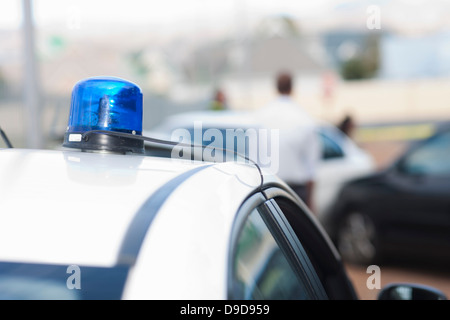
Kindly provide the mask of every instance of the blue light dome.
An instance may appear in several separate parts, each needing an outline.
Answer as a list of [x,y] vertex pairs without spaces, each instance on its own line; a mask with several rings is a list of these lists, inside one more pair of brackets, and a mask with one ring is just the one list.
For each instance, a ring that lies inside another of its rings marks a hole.
[[136,152],[139,148],[139,152],[143,152],[143,142],[135,139],[126,138],[120,139],[113,135],[103,135],[103,137],[90,137],[87,143],[81,139],[82,135],[89,131],[96,130],[125,133],[135,135],[142,135],[143,103],[143,96],[140,88],[135,84],[126,80],[114,77],[93,77],[78,82],[74,87],[72,93],[71,106],[68,125],[63,146],[82,149],[98,150],[107,150],[123,152]]

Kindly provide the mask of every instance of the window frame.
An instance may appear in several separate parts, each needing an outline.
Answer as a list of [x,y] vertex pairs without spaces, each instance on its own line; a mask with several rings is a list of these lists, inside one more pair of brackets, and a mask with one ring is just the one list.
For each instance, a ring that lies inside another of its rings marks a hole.
[[295,267],[297,274],[302,280],[302,282],[307,283],[310,290],[310,294],[317,300],[327,300],[328,298],[325,291],[313,266],[301,243],[284,215],[284,214],[274,199],[269,199],[261,205],[258,209],[261,208],[260,214],[275,239],[288,260]]
[[[335,300],[358,300],[358,296],[343,264],[339,253],[335,246],[323,227],[315,216],[293,191],[289,188],[280,184],[276,184],[267,187],[263,192],[267,199],[274,199],[277,204],[284,210],[291,210],[285,207],[292,207],[296,212],[284,212],[284,215],[303,246],[323,285],[329,299]],[[297,210],[301,210],[304,214],[298,214]]]
[[319,278],[315,272],[313,267],[300,242],[290,226],[281,210],[272,198],[268,200],[261,193],[257,193],[247,199],[241,207],[236,215],[230,238],[230,245],[228,255],[227,282],[227,299],[234,299],[233,295],[234,261],[238,240],[240,235],[249,216],[256,210],[260,215],[267,227],[297,276],[307,287],[308,295],[313,297],[313,299],[328,299],[325,290],[321,284]]

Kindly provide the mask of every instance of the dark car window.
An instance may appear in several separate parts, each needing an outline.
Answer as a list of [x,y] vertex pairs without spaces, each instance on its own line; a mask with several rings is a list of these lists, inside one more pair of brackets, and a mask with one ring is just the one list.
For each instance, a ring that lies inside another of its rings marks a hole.
[[450,130],[449,132],[443,133],[432,138],[406,156],[401,165],[401,170],[406,173],[416,175],[416,174],[437,175],[450,175]]
[[70,286],[73,273],[68,266],[60,265],[5,262],[0,262],[0,300],[117,300],[121,298],[129,269],[127,266],[104,267],[79,266],[79,288],[74,288]]
[[[230,128],[231,132],[234,132],[235,136],[233,136],[234,141],[227,141],[226,138],[230,135],[227,135],[227,130],[222,128],[207,128],[203,127],[201,133],[195,134],[194,129],[190,128],[187,129],[191,135],[192,143],[205,145],[209,145],[212,143],[217,146],[245,155],[247,157],[251,156],[249,152],[251,143],[258,147],[257,134],[253,140],[253,136],[249,133],[256,129],[250,129]],[[333,137],[333,135],[325,130],[319,130],[318,134],[322,148],[322,160],[341,158],[344,156],[344,152],[338,141],[337,137]],[[205,133],[209,130],[218,130],[223,139],[224,140],[218,143],[213,140],[207,139]],[[229,160],[230,154],[226,154],[224,150],[223,159]]]
[[[258,140],[255,129],[251,128],[244,129],[242,128],[230,128],[226,129],[222,128],[217,128],[203,127],[201,134],[195,132],[194,128],[188,128],[192,141],[194,144],[220,148],[224,149],[220,158],[218,159],[223,161],[238,160],[238,156],[224,150],[225,149],[249,157],[253,156],[250,153],[251,147],[257,147]],[[222,138],[222,141],[214,141],[217,136]],[[232,140],[227,141],[228,137]],[[255,132],[255,135],[250,134]]]
[[233,299],[239,299],[258,300],[265,299],[274,300],[279,299],[283,300],[306,299],[311,299],[312,297],[305,283],[297,275],[289,260],[283,252],[261,216],[259,211],[255,209],[249,215],[239,236],[236,247],[235,254],[233,258]]
[[[258,298],[287,299],[335,299],[356,300],[357,296],[353,286],[348,277],[345,268],[340,259],[338,252],[324,231],[302,203],[289,192],[279,187],[270,187],[264,190],[264,195],[257,193],[249,198],[243,205],[236,216],[230,244],[228,276],[228,298],[241,300]],[[271,242],[272,250],[262,250]]]
[[342,149],[338,143],[329,135],[322,130],[320,132],[319,130],[319,135],[322,147],[322,159],[326,159],[324,160],[331,159],[340,158],[344,156],[344,153]]
[[[307,214],[302,206],[292,196],[278,188],[270,188],[265,191],[267,198],[273,198],[274,206],[277,211],[281,212],[279,216],[282,220],[289,232],[288,232],[297,243],[297,250],[302,258],[304,269],[308,274],[311,284],[318,293],[331,299],[344,300],[350,299],[351,300],[357,299],[356,293],[346,273],[346,270],[340,259],[336,249],[318,222],[314,219],[312,214]],[[321,292],[325,290],[326,293]]]

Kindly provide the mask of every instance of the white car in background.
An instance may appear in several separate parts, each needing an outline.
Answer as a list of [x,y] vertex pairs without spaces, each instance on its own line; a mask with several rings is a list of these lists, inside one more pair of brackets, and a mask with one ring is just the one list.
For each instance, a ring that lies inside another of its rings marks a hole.
[[[342,185],[349,180],[375,171],[375,163],[372,156],[355,144],[351,139],[332,124],[321,122],[319,132],[320,139],[322,146],[322,158],[319,167],[314,200],[317,214],[320,220],[327,215]],[[144,131],[144,135],[156,138],[175,141],[179,139],[173,133],[178,129],[185,129],[189,132],[192,143],[205,145],[211,140],[202,138],[205,131],[211,129],[217,129],[222,132],[224,137],[226,129],[241,129],[245,131],[250,128],[261,128],[257,121],[251,112],[227,110],[223,111],[212,111],[206,110],[181,113],[169,116],[158,125],[148,131]],[[146,146],[147,152],[154,155],[163,155],[170,156],[170,150],[159,150],[157,146]],[[233,151],[245,150],[248,157],[248,145],[240,146],[236,145]],[[202,134],[197,134],[194,127],[201,125]],[[226,148],[226,143],[224,138],[223,147]]]

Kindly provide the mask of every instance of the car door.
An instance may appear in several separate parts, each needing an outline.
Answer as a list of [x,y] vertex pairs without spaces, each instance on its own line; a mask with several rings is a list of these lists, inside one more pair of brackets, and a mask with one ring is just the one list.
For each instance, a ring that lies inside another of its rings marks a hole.
[[389,173],[387,178],[389,194],[388,199],[384,199],[383,210],[385,236],[398,242],[407,242],[416,246],[410,247],[416,250],[423,248],[440,250],[450,248],[450,131],[446,131],[433,137],[407,153]]
[[[228,299],[280,299],[284,300],[299,299],[303,300],[316,299],[356,299],[355,294],[335,250],[311,215],[307,213],[306,208],[293,196],[284,190],[275,187],[267,190],[269,196],[267,201],[260,193],[247,200],[237,216],[231,243],[228,283],[229,289]],[[293,228],[291,222],[302,226]],[[299,239],[298,234],[303,234]]]

